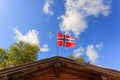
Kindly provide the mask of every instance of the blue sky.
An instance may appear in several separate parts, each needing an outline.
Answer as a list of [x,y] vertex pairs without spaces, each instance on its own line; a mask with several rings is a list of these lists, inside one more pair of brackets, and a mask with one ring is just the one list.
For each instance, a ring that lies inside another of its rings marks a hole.
[[72,55],[76,57],[80,56],[84,56],[86,61],[90,61],[94,64],[96,64],[100,66],[107,67],[115,69],[120,70],[120,57],[119,59],[120,53],[120,4],[119,6],[120,0],[98,0],[94,1],[82,0],[76,0],[76,2],[73,0],[0,0],[0,48],[3,48],[8,49],[10,44],[14,43],[21,40],[25,42],[31,43],[35,43],[41,47],[41,51],[39,54],[39,58],[37,59],[42,59],[54,56],[56,56],[56,31],[61,32],[64,34],[68,34],[76,38],[76,47],[72,49],[70,48],[62,47],[58,47],[58,50],[59,56],[67,57],[68,55]]

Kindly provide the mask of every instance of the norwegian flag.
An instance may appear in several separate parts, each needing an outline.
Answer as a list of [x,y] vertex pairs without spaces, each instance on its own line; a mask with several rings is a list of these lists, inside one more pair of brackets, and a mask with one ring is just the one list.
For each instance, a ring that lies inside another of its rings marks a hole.
[[63,34],[58,32],[57,35],[57,40],[58,38],[57,43],[57,45],[60,46],[65,46],[70,48],[74,48],[76,44],[75,43],[75,38],[72,37],[68,35],[63,35]]

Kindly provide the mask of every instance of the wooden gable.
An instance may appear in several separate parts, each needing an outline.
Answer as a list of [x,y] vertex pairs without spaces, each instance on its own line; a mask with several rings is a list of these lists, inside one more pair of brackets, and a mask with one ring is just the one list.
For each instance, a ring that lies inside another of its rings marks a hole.
[[120,71],[118,71],[110,69],[100,67],[86,63],[79,63],[73,60],[66,58],[57,56],[55,57],[54,57],[38,61],[30,62],[31,63],[26,63],[26,64],[14,67],[2,70],[0,70],[0,80],[120,80]]

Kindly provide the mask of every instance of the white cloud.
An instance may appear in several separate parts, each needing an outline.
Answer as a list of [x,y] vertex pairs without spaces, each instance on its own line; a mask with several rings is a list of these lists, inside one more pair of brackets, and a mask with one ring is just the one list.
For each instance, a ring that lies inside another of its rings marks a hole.
[[73,56],[76,58],[81,56],[82,55],[86,53],[86,55],[91,63],[96,63],[99,57],[98,52],[103,49],[103,43],[99,43],[99,44],[94,45],[96,46],[92,45],[88,45],[86,48],[80,47],[78,48],[73,51]]
[[50,50],[47,44],[44,44],[43,47],[40,48],[41,53],[42,52],[46,52],[50,51]]
[[48,34],[48,38],[51,39],[54,37],[54,33],[53,35],[52,32],[49,32]]
[[106,3],[105,0],[66,0],[65,7],[66,9],[65,14],[61,16],[61,20],[62,20],[60,24],[60,27],[61,31],[68,33],[71,32],[77,37],[82,33],[80,32],[84,32],[84,31],[87,27],[88,26],[87,22],[88,23],[86,19],[87,17],[92,16],[96,17],[100,14],[104,16],[107,16],[110,12],[110,0],[106,0]]
[[96,47],[98,50],[102,50],[103,48],[103,43],[100,43],[96,45]]
[[47,44],[45,44],[41,47],[42,46],[39,46],[40,40],[39,42],[38,36],[39,32],[33,29],[34,30],[29,30],[28,33],[27,33],[24,35],[17,29],[14,28],[13,30],[15,34],[15,38],[17,41],[17,42],[21,41],[32,44],[36,44],[40,47],[40,51],[42,52],[46,52],[50,51],[50,50]]
[[86,54],[88,57],[90,61],[90,62],[95,63],[96,63],[96,62],[99,57],[98,53],[94,46],[92,45],[88,45],[86,49]]
[[85,53],[85,49],[83,47],[79,47],[79,48],[73,51],[74,56],[75,58],[79,57],[83,54]]
[[26,42],[31,44],[35,44],[39,45],[39,41],[38,36],[39,32],[33,29],[34,30],[29,30],[28,33],[27,32],[24,36],[18,29],[13,29],[13,30],[15,34],[15,38],[18,42],[21,41]]
[[53,4],[54,0],[46,0],[45,4],[43,8],[43,12],[48,15],[49,13],[49,15],[53,15],[54,14],[52,10],[51,9],[51,5]]

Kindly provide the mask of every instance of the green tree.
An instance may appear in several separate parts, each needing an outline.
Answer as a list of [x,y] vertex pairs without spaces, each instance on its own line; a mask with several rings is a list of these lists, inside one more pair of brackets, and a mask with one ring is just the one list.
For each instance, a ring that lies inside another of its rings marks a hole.
[[74,59],[74,56],[71,55],[67,57],[70,59]]
[[8,67],[8,57],[9,55],[7,50],[0,48],[0,69],[2,69]]
[[85,62],[84,57],[81,56],[74,59],[77,61],[80,62]]
[[16,66],[14,65],[18,65],[32,61],[37,60],[39,50],[40,50],[39,46],[35,44],[31,44],[20,41],[21,42],[16,43],[11,45],[9,49],[9,53],[10,53],[8,58],[11,64],[11,65]]
[[29,62],[36,60],[37,60],[38,54],[38,53],[40,50],[39,46],[35,44],[31,44],[20,41],[20,42],[12,44],[11,46],[10,44],[9,50],[6,50],[1,48],[0,51],[0,69],[1,69],[14,66]]
[[74,56],[70,55],[69,57],[68,55],[68,58],[74,60],[78,62],[82,62],[81,63],[85,62],[84,57],[81,56],[76,58]]

